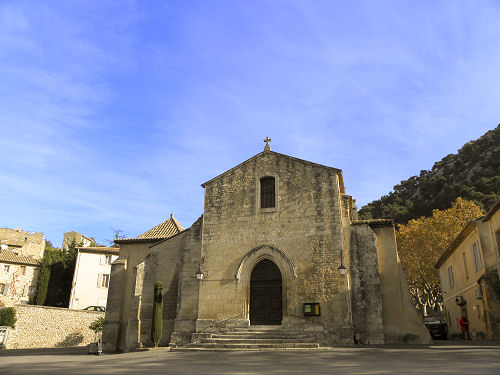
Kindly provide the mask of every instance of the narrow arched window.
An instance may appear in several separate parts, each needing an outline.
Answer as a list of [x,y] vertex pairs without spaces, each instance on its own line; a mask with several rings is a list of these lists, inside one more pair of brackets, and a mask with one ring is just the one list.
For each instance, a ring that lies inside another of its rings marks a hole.
[[261,204],[261,208],[268,208],[275,207],[275,177],[265,177],[261,178],[260,182]]

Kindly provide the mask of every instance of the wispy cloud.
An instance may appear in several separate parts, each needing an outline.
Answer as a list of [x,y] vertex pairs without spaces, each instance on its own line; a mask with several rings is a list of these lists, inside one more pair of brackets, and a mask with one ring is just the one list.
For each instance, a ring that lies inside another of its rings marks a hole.
[[75,229],[102,239],[111,237],[109,227],[122,228],[131,235],[139,234],[174,213],[188,227],[203,211],[203,190],[199,185],[262,150],[264,136],[271,136],[273,150],[343,169],[347,188],[361,205],[388,192],[398,182],[420,171],[497,124],[500,72],[494,63],[500,58],[500,31],[496,28],[500,7],[495,1],[450,3],[446,1],[410,3],[388,2],[296,1],[285,3],[260,1],[230,4],[226,1],[161,3],[84,1],[67,3],[8,1],[0,4],[0,134],[2,145],[0,156],[1,207],[0,226],[24,226],[45,232],[56,244],[64,231]]

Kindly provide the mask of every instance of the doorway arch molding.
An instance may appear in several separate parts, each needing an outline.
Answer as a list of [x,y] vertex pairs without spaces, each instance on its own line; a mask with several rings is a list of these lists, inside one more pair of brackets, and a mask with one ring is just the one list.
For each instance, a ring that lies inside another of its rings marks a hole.
[[246,283],[249,283],[252,270],[259,262],[265,259],[268,259],[274,262],[280,270],[285,280],[288,279],[297,278],[294,264],[291,260],[282,250],[270,245],[261,245],[254,248],[243,257],[238,266],[235,273],[235,280],[240,280]]

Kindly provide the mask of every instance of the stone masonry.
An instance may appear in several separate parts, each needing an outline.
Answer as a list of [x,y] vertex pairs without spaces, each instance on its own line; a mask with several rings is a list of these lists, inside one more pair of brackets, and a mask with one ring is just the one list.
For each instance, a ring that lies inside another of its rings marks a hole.
[[15,329],[10,331],[6,347],[8,349],[33,348],[68,347],[79,346],[83,346],[96,341],[95,333],[89,329],[89,325],[98,318],[104,316],[104,312],[97,312],[71,309],[29,305],[15,305],[17,320]]
[[[113,265],[103,338],[106,350],[135,350],[139,345],[151,345],[152,294],[155,280],[164,283],[164,335],[161,344],[179,346],[185,345],[209,333],[251,328],[252,313],[261,303],[264,310],[274,309],[281,323],[273,328],[295,335],[304,335],[326,347],[337,344],[398,342],[429,343],[430,338],[421,320],[412,310],[406,280],[398,261],[393,222],[389,220],[358,221],[353,199],[345,191],[341,170],[313,163],[274,152],[267,145],[264,151],[202,185],[205,190],[204,213],[189,229],[161,241],[120,241],[120,255]],[[281,285],[272,290],[270,284],[257,284],[253,281],[253,271],[263,260],[274,263],[280,273]],[[267,207],[263,203],[262,180],[273,180],[273,204]],[[304,314],[304,304],[317,303],[321,309],[316,316]],[[261,292],[272,293],[275,297],[257,297]],[[343,266],[346,270],[346,276],[340,272]],[[197,280],[196,273],[201,274],[203,279]]]

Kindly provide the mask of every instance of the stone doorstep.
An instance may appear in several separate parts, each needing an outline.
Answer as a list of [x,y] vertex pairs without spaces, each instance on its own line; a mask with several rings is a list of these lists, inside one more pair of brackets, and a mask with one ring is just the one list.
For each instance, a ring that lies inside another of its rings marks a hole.
[[231,328],[231,331],[237,332],[240,331],[247,331],[245,332],[252,331],[271,331],[282,332],[283,330],[283,326],[279,325],[251,325],[247,327],[237,327]]
[[248,352],[271,351],[327,351],[332,349],[327,347],[309,348],[241,348],[237,349],[223,348],[208,348],[202,347],[198,348],[186,347],[181,347],[177,348],[172,348],[172,352],[204,352],[202,351],[209,352]]
[[245,328],[234,328],[223,333],[193,333],[191,343],[184,345],[174,345],[172,351],[185,351],[206,350],[225,351],[229,350],[234,351],[240,350],[244,351],[253,350],[317,350],[321,347],[310,334],[299,331],[289,331],[283,330],[281,326],[254,326]]
[[203,343],[199,344],[191,344],[184,347],[187,348],[205,348],[228,349],[293,349],[297,348],[304,349],[314,349],[319,348],[319,344],[315,343],[292,343],[270,344],[251,344],[247,343],[241,344],[230,344],[226,343],[222,344],[214,343]]
[[229,344],[266,344],[283,343],[288,342],[292,343],[296,342],[291,339],[287,340],[287,339],[274,338],[262,339],[221,339],[214,338],[210,339],[202,339],[200,343],[206,343]]
[[197,336],[201,339],[206,338],[211,338],[216,339],[214,338],[227,339],[267,339],[265,338],[271,339],[275,338],[290,339],[310,339],[312,335],[305,333],[281,333],[277,334],[267,333],[229,333],[227,334],[214,334],[203,336]]

